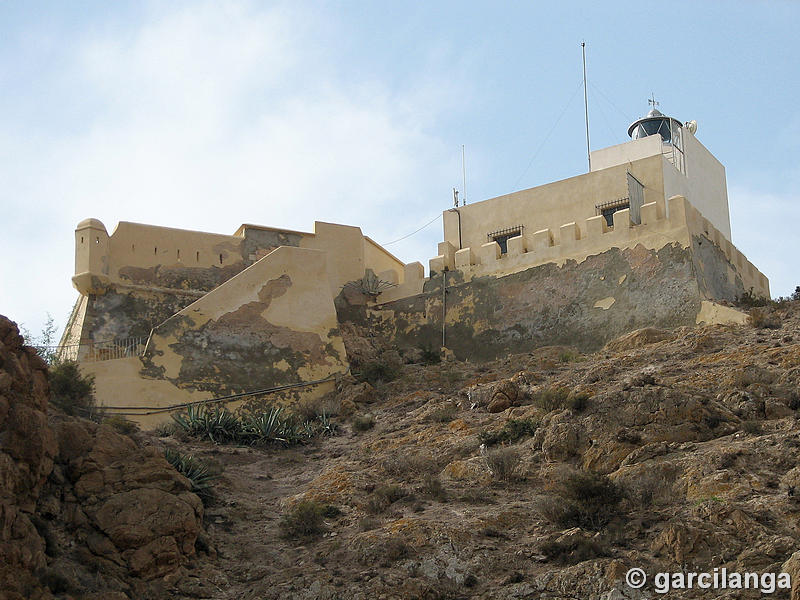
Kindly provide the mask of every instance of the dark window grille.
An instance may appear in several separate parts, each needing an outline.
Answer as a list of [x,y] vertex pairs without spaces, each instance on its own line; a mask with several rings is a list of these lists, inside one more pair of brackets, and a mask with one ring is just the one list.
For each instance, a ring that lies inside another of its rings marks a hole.
[[487,242],[495,241],[500,246],[501,254],[507,254],[507,243],[508,239],[521,235],[524,228],[523,224],[511,227],[502,229],[487,234]]
[[630,202],[628,197],[602,203],[595,206],[597,215],[602,215],[606,220],[606,222],[609,227],[613,227],[613,214],[619,210],[630,208]]

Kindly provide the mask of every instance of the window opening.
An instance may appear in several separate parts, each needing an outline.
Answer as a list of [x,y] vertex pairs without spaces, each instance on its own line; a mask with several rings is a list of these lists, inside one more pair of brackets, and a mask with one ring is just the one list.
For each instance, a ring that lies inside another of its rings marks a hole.
[[605,219],[608,227],[613,227],[613,216],[615,212],[628,208],[630,208],[630,202],[628,197],[602,203],[595,206],[597,215],[602,215]]
[[521,235],[524,228],[523,224],[501,229],[487,234],[487,241],[494,241],[500,246],[501,254],[507,254],[507,245],[508,239]]

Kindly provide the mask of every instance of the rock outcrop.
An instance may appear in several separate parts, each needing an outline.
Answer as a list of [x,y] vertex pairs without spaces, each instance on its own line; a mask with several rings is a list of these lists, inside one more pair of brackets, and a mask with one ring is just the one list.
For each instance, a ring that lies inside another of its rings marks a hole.
[[203,504],[191,490],[191,482],[177,472],[155,448],[144,446],[128,436],[116,432],[112,426],[48,412],[49,389],[47,367],[32,348],[25,347],[15,324],[0,316],[0,599],[49,598],[54,594],[73,593],[89,598],[93,592],[100,597],[157,597],[159,586],[150,582],[175,571],[195,554],[195,544],[202,525]]

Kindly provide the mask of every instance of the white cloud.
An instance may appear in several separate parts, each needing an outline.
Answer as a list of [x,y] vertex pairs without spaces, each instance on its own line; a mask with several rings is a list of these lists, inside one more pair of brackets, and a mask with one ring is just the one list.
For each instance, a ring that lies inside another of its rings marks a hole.
[[[246,3],[194,6],[154,16],[128,32],[64,40],[67,69],[53,81],[54,101],[91,108],[73,126],[31,139],[21,132],[0,137],[0,178],[6,182],[2,204],[10,228],[2,243],[3,252],[16,260],[3,262],[0,311],[38,330],[48,310],[62,326],[76,294],[71,287],[74,224],[86,217],[99,217],[111,231],[119,220],[231,233],[244,221],[310,231],[315,219],[354,224],[379,241],[396,238],[416,228],[446,206],[451,174],[459,172],[455,151],[429,132],[430,126],[448,107],[448,99],[460,83],[448,74],[421,71],[405,92],[395,92],[387,83],[368,77],[340,77],[335,46],[322,53],[313,45],[318,30],[335,26],[316,22],[313,15],[282,7],[260,10]],[[421,236],[391,248],[407,260],[428,259],[441,233],[435,224]],[[326,40],[337,34],[327,29]]]

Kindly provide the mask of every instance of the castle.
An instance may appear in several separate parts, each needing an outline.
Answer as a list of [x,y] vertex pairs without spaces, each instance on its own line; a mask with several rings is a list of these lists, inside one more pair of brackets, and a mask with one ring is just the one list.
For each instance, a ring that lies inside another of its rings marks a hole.
[[317,222],[312,233],[243,224],[232,236],[121,222],[111,235],[98,219],[85,219],[77,226],[74,285],[80,293],[62,340],[61,356],[78,359],[84,371],[94,375],[99,403],[148,425],[165,419],[173,409],[210,400],[240,401],[256,393],[273,394],[284,402],[326,393],[350,369],[342,329],[356,335],[379,336],[400,348],[445,347],[461,360],[483,360],[548,344],[571,344],[591,351],[620,334],[645,326],[675,326],[716,321],[742,321],[744,315],[718,302],[732,301],[746,293],[769,297],[769,280],[732,244],[724,166],[695,138],[696,123],[682,123],[655,110],[629,127],[630,142],[591,152],[589,173],[442,212],[444,237],[425,277],[422,263],[405,264],[355,227]]

